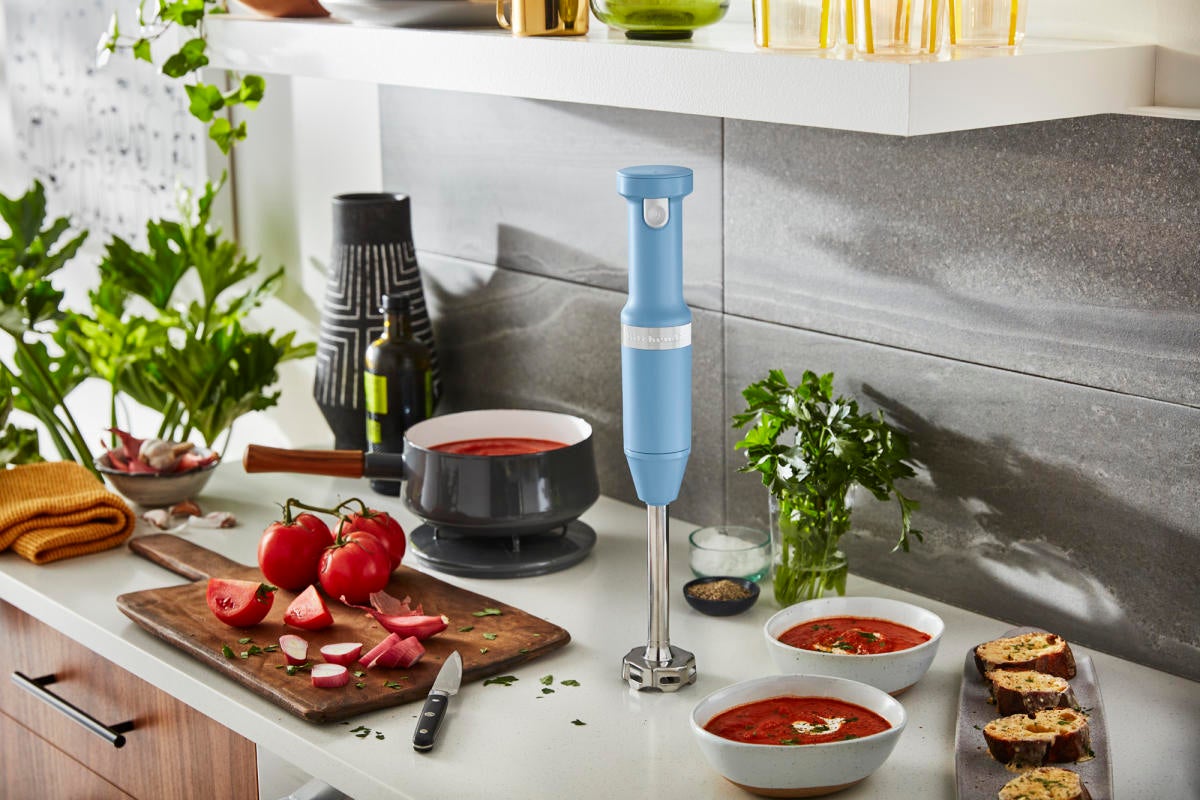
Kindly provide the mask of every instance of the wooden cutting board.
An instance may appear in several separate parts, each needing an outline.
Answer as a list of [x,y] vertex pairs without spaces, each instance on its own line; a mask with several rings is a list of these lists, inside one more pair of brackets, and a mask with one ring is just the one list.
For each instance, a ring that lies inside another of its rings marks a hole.
[[[328,604],[336,622],[325,630],[310,633],[284,626],[283,614],[296,593],[280,589],[265,621],[251,628],[232,628],[218,621],[205,602],[208,577],[262,581],[259,569],[241,564],[172,534],[155,534],[131,539],[128,546],[136,553],[193,581],[189,584],[122,594],[117,599],[118,608],[138,625],[303,719],[318,723],[339,721],[369,711],[425,698],[445,658],[456,649],[463,659],[464,683],[498,673],[568,644],[570,636],[563,628],[496,600],[460,588],[402,565],[393,575],[387,591],[399,598],[408,596],[428,614],[445,614],[450,620],[448,629],[424,642],[427,652],[411,669],[373,669],[341,689],[314,688],[307,671],[288,676],[280,651],[239,658],[252,644],[262,647],[277,645],[280,634],[295,633],[309,641],[309,660],[320,663],[319,647],[337,642],[363,642],[364,652],[385,638],[388,632],[366,613],[334,601]],[[486,608],[500,609],[501,615],[473,616]],[[226,644],[236,653],[232,660],[222,653]],[[387,688],[388,681],[399,684],[400,688]],[[247,636],[252,642],[238,643]]]

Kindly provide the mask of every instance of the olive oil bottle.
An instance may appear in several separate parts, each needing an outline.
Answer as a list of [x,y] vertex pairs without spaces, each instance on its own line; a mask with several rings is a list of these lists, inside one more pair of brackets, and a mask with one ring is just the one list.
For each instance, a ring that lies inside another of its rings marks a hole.
[[[364,380],[368,452],[402,453],[404,434],[408,427],[432,416],[434,400],[432,357],[430,349],[414,338],[410,318],[409,297],[403,294],[387,294],[382,297],[381,311],[384,315],[384,332],[366,349],[364,361]],[[400,493],[400,481],[372,481],[371,486],[377,492],[394,496]]]

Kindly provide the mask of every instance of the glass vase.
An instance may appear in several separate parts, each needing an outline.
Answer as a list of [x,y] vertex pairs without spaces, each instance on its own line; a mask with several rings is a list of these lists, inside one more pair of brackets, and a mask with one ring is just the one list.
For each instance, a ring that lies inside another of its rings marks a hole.
[[829,590],[843,596],[848,572],[846,555],[836,546],[841,537],[849,528],[849,514],[844,489],[840,496],[826,499],[818,509],[808,505],[796,515],[781,514],[782,503],[773,494],[769,496],[770,525],[773,557],[773,588],[776,602],[782,607],[824,596]]

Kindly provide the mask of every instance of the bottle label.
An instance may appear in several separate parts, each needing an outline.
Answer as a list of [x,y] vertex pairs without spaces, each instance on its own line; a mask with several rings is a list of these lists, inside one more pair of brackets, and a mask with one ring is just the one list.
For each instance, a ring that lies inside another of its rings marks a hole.
[[372,445],[378,445],[382,444],[382,427],[377,420],[369,419],[366,422],[366,435],[368,443]]
[[388,393],[386,376],[364,371],[365,408],[369,414],[388,415]]

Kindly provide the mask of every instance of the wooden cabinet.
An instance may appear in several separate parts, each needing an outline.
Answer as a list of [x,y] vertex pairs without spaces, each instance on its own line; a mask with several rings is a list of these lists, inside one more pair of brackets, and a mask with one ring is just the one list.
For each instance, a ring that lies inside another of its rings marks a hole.
[[[219,798],[231,800],[257,800],[258,794],[255,745],[219,724],[6,603],[0,602],[0,764],[0,797],[143,798]],[[52,673],[58,679],[47,689],[107,725],[132,720],[134,727],[125,734],[126,744],[118,749],[13,681],[15,671],[34,679]]]

